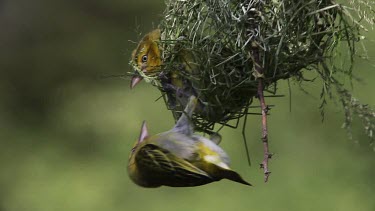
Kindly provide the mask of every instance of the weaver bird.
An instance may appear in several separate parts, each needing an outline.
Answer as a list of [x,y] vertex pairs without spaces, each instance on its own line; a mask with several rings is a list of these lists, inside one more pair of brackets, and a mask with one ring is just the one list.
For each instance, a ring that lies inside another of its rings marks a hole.
[[192,95],[183,113],[174,127],[168,131],[154,135],[149,135],[145,122],[143,122],[139,138],[132,149],[129,159],[128,168],[128,173],[133,182],[142,187],[157,187],[161,186],[184,187],[199,186],[223,179],[228,179],[240,183],[251,186],[251,184],[242,179],[238,173],[230,169],[229,164],[229,157],[226,153],[218,144],[221,139],[217,137],[210,139],[194,133],[193,125],[191,123],[190,119],[197,104],[197,99]]
[[137,47],[132,53],[132,58],[131,62],[135,70],[135,75],[132,77],[130,87],[133,88],[144,78],[148,79],[148,77],[160,71],[162,63],[161,57],[161,53],[159,49],[158,43],[160,40],[160,29],[155,29],[144,36],[140,42]]
[[[148,83],[152,80],[160,80],[161,78],[154,77],[161,71],[161,67],[163,63],[161,56],[161,49],[159,43],[161,40],[161,33],[160,29],[155,29],[144,36],[140,41],[136,48],[132,53],[131,63],[135,70],[134,76],[132,78],[130,86],[133,89],[142,79],[146,79]],[[175,41],[178,41],[174,45],[174,50],[176,54],[173,61],[177,65],[174,65],[173,70],[166,71],[172,74],[165,77],[170,77],[170,81],[174,86],[178,87],[182,87],[183,85],[181,74],[181,72],[187,72],[190,76],[197,73],[198,66],[194,62],[193,55],[189,51],[185,50],[180,42],[185,39],[182,35]]]
[[161,49],[160,45],[161,39],[161,33],[160,29],[155,29],[144,36],[141,40],[136,48],[132,53],[131,64],[135,70],[134,74],[131,80],[130,88],[133,88],[143,80],[157,86],[167,93],[170,107],[174,108],[177,100],[184,108],[190,96],[193,95],[197,95],[196,91],[191,84],[191,82],[186,78],[191,77],[197,77],[198,69],[198,65],[194,61],[192,53],[186,50],[182,42],[185,38],[182,36],[176,40],[175,44],[171,44],[174,52],[173,61],[170,61],[171,65],[166,68],[162,68],[163,62],[161,55]]

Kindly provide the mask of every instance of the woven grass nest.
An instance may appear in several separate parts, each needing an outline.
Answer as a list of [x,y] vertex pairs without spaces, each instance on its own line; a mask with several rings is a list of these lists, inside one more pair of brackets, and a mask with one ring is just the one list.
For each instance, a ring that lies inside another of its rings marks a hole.
[[[330,94],[332,85],[337,88],[339,95],[344,89],[340,81],[341,76],[351,78],[352,63],[356,54],[356,45],[363,37],[361,33],[365,28],[361,22],[374,23],[372,3],[358,0],[349,1],[347,6],[339,4],[332,0],[272,0],[267,1],[259,0],[238,1],[212,0],[166,0],[166,9],[159,27],[161,31],[161,38],[158,44],[161,51],[162,64],[159,70],[150,75],[144,76],[162,91],[167,107],[173,111],[176,120],[184,109],[186,95],[192,94],[197,95],[201,103],[201,111],[197,112],[193,120],[199,130],[212,130],[215,123],[236,127],[237,124],[229,125],[229,120],[237,120],[250,113],[252,99],[257,96],[258,79],[261,78],[265,83],[264,91],[275,94],[278,80],[293,78],[299,80],[304,80],[303,71],[315,71],[323,82],[322,95]],[[182,87],[179,92],[172,88],[168,88],[168,84],[173,77],[178,77],[182,82]],[[341,63],[337,59],[339,48],[342,53],[342,47],[347,49],[347,54],[342,56]],[[257,66],[263,70],[262,74],[254,70]]]

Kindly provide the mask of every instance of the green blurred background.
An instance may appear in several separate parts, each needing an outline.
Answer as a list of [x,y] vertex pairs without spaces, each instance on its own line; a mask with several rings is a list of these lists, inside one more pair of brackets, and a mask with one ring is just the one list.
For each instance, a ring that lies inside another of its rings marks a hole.
[[[271,151],[276,154],[269,164],[272,172],[269,183],[264,184],[262,171],[258,167],[262,157],[260,116],[250,116],[246,128],[253,165],[248,167],[240,129],[224,129],[222,146],[232,158],[232,167],[255,186],[250,188],[226,180],[196,188],[170,188],[146,189],[138,187],[129,180],[126,169],[129,152],[139,133],[141,122],[147,120],[151,134],[164,131],[172,127],[174,119],[161,100],[154,102],[161,94],[150,85],[144,83],[129,91],[129,79],[117,78],[102,79],[103,75],[122,74],[130,70],[128,63],[132,51],[140,37],[140,33],[146,33],[159,23],[164,6],[163,1],[133,0],[96,1],[92,0],[33,0],[2,0],[0,4],[0,144],[0,211],[119,210],[227,210],[375,210],[375,155],[367,137],[362,132],[360,121],[355,119],[353,129],[354,139],[350,141],[341,126],[344,119],[340,104],[331,102],[326,109],[325,121],[321,123],[319,94],[321,82],[306,83],[304,87],[311,95],[306,94],[299,90],[298,83],[292,81],[292,112],[289,112],[289,99],[287,82],[281,81],[279,92],[288,96],[276,99],[267,98],[268,103],[277,105],[271,112],[269,120],[269,135]],[[373,66],[366,62],[357,62],[354,72],[364,81],[354,83],[354,94],[364,103],[375,105]],[[375,42],[365,42],[370,56],[375,54]],[[371,41],[375,36],[375,32],[365,34]]]

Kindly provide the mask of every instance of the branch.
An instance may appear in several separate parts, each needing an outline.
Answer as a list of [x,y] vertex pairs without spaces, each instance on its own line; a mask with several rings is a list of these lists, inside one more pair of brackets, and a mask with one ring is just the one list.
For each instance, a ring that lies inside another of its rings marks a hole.
[[268,161],[272,156],[273,155],[269,152],[268,139],[267,118],[268,110],[269,112],[269,107],[266,105],[263,90],[264,92],[264,71],[260,61],[259,48],[256,44],[253,44],[251,52],[254,66],[254,76],[257,78],[258,82],[258,87],[257,92],[259,101],[260,101],[262,117],[262,139],[264,151],[264,157],[262,162],[260,166],[264,171],[264,181],[267,182],[270,174],[271,173],[268,168]]
[[264,152],[264,158],[261,164],[261,168],[265,169],[264,170],[264,181],[267,182],[270,174],[271,173],[268,168],[268,161],[272,156],[272,155],[269,151],[268,141],[268,137],[267,118],[267,114],[270,108],[266,105],[263,93],[263,87],[264,89],[263,83],[263,79],[259,77],[258,91],[258,95],[261,106],[262,112],[262,137]]

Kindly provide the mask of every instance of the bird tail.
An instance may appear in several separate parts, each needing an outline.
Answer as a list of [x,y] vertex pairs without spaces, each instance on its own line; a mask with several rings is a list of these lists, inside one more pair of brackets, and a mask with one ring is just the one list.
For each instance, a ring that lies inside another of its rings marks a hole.
[[226,169],[221,173],[223,174],[223,178],[225,178],[245,185],[252,186],[251,184],[246,181],[236,172],[232,170]]

